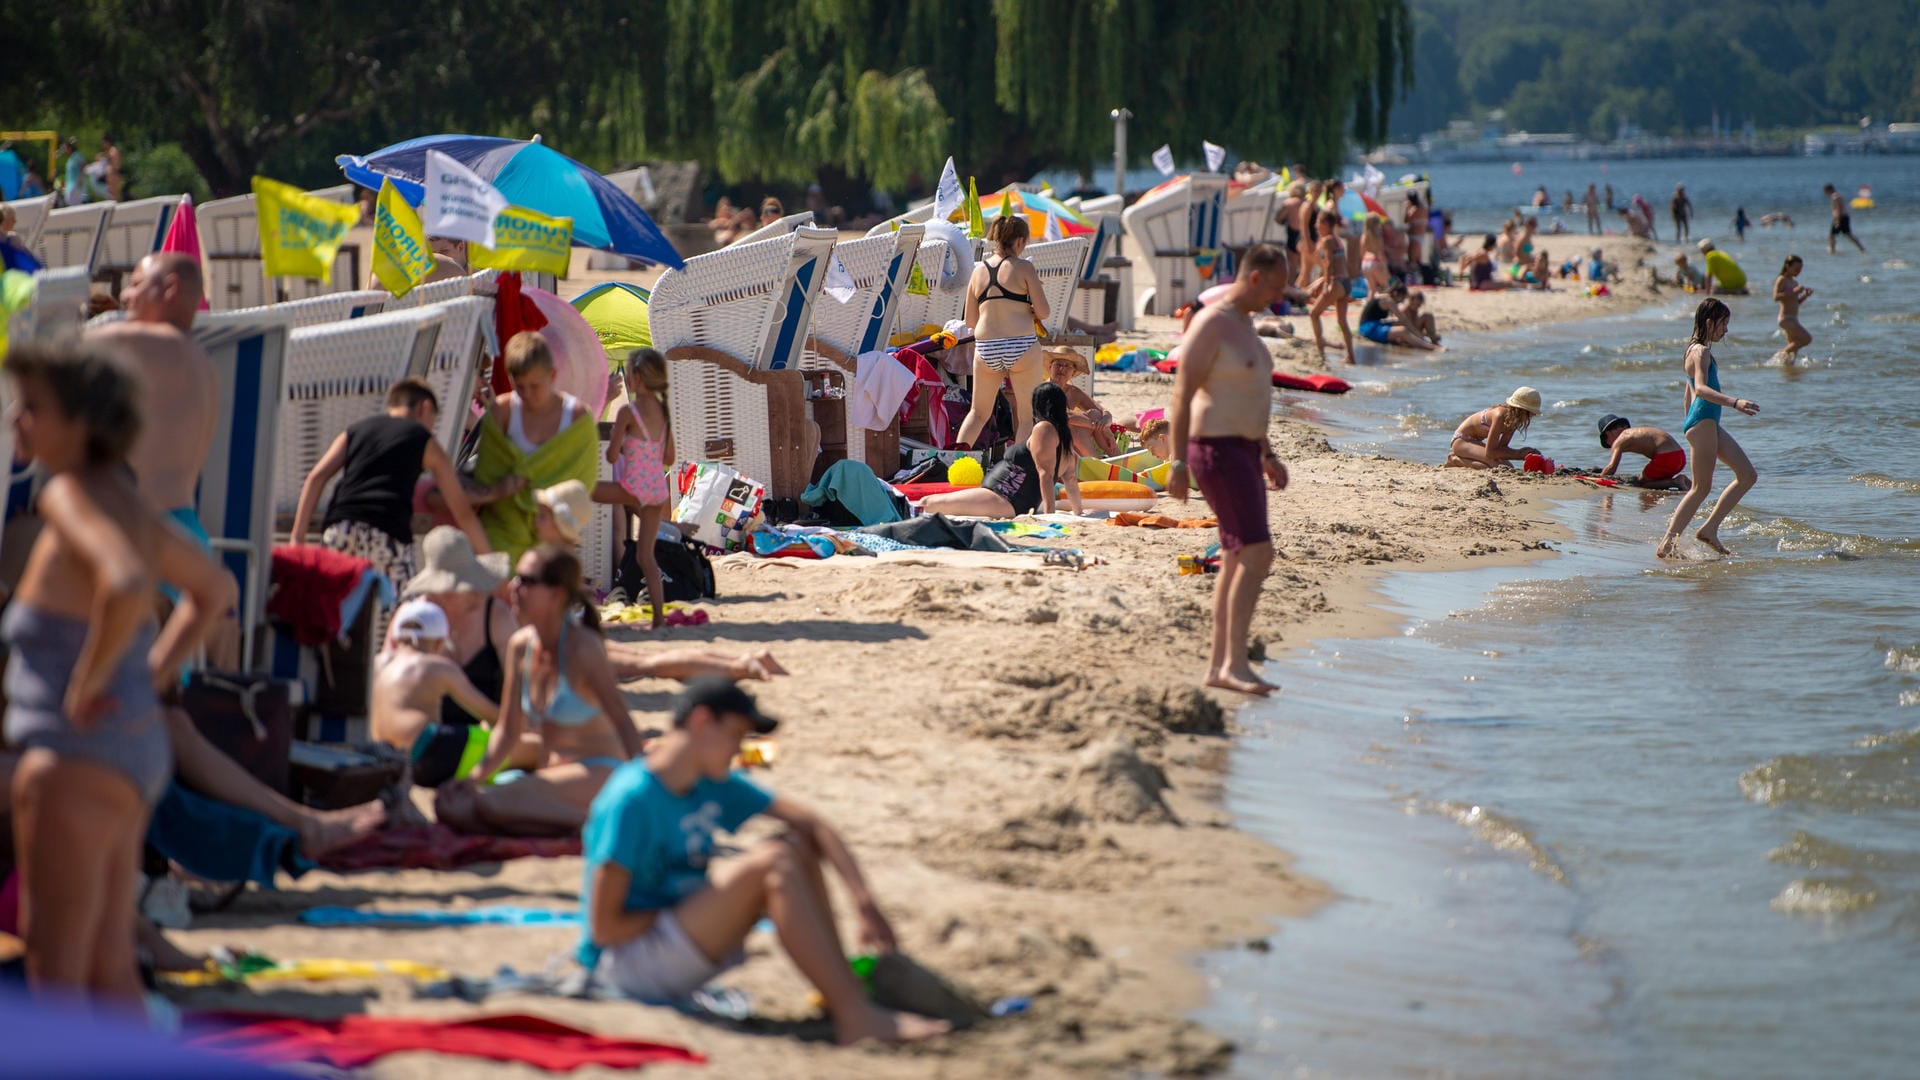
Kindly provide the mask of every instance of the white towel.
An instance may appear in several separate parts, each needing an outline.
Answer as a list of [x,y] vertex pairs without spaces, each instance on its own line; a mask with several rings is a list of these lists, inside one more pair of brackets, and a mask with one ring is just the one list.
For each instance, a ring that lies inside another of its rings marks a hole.
[[856,371],[852,390],[847,399],[847,423],[869,430],[885,430],[891,423],[917,380],[914,371],[898,361],[890,352],[876,350],[860,354],[856,359]]

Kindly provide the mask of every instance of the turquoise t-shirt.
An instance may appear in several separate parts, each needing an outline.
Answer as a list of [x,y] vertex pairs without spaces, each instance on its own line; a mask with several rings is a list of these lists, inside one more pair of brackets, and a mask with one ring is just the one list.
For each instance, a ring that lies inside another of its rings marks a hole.
[[630,911],[666,910],[705,886],[716,832],[732,833],[770,804],[774,796],[736,771],[721,783],[702,778],[684,795],[676,795],[656,779],[641,758],[617,767],[592,803],[583,836],[582,932],[576,956],[590,971],[598,962],[600,949],[592,942],[590,910],[594,873],[601,864],[612,862],[627,870],[632,878],[623,908]]

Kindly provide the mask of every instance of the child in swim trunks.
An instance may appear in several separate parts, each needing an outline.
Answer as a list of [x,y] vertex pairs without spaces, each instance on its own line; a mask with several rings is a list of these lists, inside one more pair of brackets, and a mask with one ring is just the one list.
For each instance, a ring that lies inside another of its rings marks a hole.
[[[39,463],[49,477],[37,503],[44,522],[0,630],[11,652],[6,678],[5,737],[22,755],[10,792],[22,887],[27,973],[36,990],[66,989],[138,1002],[141,990],[134,954],[137,878],[148,819],[172,772],[172,752],[156,687],[173,687],[177,672],[236,598],[232,579],[183,532],[142,497],[126,458],[140,431],[139,378],[125,358],[99,343],[45,347],[17,345],[7,357],[16,453]],[[154,631],[152,594],[156,580],[171,583],[182,593],[164,626]]]
[[487,732],[477,724],[441,725],[442,703],[449,698],[478,721],[491,725],[498,717],[499,706],[479,691],[447,652],[451,632],[446,612],[430,600],[419,598],[405,602],[394,616],[390,637],[392,649],[383,655],[370,695],[370,731],[373,738],[411,755],[418,783],[429,787],[470,773],[487,749]]
[[290,542],[303,544],[322,492],[335,475],[339,476],[322,528],[322,544],[335,551],[366,560],[389,579],[396,591],[403,590],[417,568],[412,522],[416,484],[423,472],[430,474],[458,525],[481,554],[488,553],[487,537],[460,484],[453,462],[432,435],[440,407],[435,393],[423,380],[410,376],[394,383],[387,394],[385,414],[357,421],[337,436],[303,483]]
[[668,385],[666,362],[658,351],[646,347],[631,354],[622,369],[629,403],[617,414],[608,444],[608,461],[613,465],[614,481],[601,481],[592,492],[595,501],[626,506],[641,517],[637,554],[647,588],[654,629],[663,626],[664,587],[654,550],[659,528],[671,500],[666,470],[675,462],[666,396]]
[[1686,451],[1671,433],[1655,427],[1634,427],[1626,417],[1609,414],[1599,420],[1600,444],[1613,452],[1601,475],[1609,478],[1615,475],[1625,453],[1642,454],[1650,459],[1634,483],[1646,488],[1685,491],[1690,485],[1690,480],[1681,474],[1686,466]]

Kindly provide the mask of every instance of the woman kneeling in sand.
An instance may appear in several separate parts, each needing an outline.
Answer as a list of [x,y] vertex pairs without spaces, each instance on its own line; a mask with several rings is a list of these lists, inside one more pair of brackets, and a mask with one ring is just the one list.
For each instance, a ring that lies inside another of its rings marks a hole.
[[499,722],[476,776],[495,778],[489,787],[462,780],[443,785],[436,803],[436,818],[463,831],[517,835],[547,835],[576,833],[585,822],[589,805],[615,767],[641,753],[642,739],[627,711],[599,629],[597,610],[583,591],[581,563],[573,554],[549,544],[523,554],[512,582],[512,607],[522,626],[507,643]]
[[1511,440],[1529,427],[1531,420],[1541,412],[1541,396],[1536,389],[1523,386],[1515,390],[1505,402],[1479,411],[1465,418],[1455,431],[1444,467],[1492,468],[1513,461],[1521,461],[1538,451],[1533,447],[1511,448]]

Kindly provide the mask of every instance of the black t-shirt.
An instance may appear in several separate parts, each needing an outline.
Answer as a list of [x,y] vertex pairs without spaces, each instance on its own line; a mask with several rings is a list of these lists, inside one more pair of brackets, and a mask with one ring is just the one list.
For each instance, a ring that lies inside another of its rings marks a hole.
[[359,421],[346,430],[346,458],[322,528],[341,522],[362,522],[379,529],[403,544],[412,541],[412,512],[414,489],[424,466],[424,450],[433,433],[413,419],[383,415]]
[[1385,322],[1388,318],[1388,313],[1385,305],[1379,298],[1370,296],[1363,307],[1360,317],[1360,322]]

